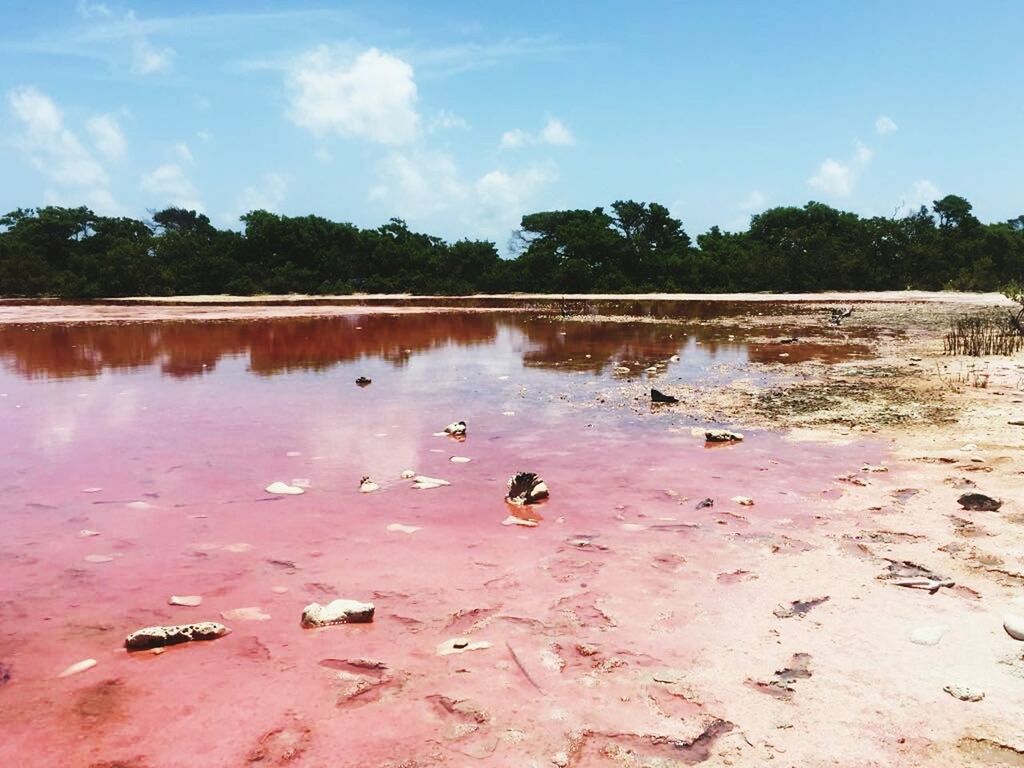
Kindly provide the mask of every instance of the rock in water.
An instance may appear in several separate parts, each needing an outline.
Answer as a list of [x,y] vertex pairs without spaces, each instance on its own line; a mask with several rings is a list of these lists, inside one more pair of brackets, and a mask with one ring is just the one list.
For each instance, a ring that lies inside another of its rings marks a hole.
[[452,423],[445,427],[444,432],[451,436],[464,436],[467,431],[467,426],[465,421],[458,421]]
[[743,441],[743,434],[721,429],[709,429],[704,432],[706,442],[718,443]]
[[527,472],[520,472],[509,479],[508,484],[509,491],[506,497],[507,502],[518,505],[531,504],[547,498],[550,494],[546,485],[535,473]]
[[373,380],[363,376],[359,376],[355,381],[356,384],[361,387],[365,387],[371,384]]
[[303,488],[285,483],[280,481],[276,481],[265,488],[266,493],[281,495],[296,495],[303,494],[304,492]]
[[1024,618],[1013,615],[1008,615],[1004,617],[1003,628],[1009,635],[1016,640],[1024,641]]
[[705,498],[696,505],[695,509],[700,510],[700,509],[709,508],[714,506],[714,500],[711,498]]
[[94,659],[85,659],[69,666],[57,676],[62,678],[77,674],[96,666],[98,662]]
[[362,493],[370,493],[379,490],[380,487],[377,483],[373,482],[369,476],[364,476],[361,480],[359,490]]
[[183,596],[173,595],[168,600],[169,605],[175,606],[192,607],[198,607],[202,602],[202,597],[198,595],[187,595]]
[[406,469],[401,474],[401,479],[413,479],[416,475],[416,471]]
[[650,392],[652,403],[676,404],[679,402],[677,398],[673,396],[665,394],[656,389],[652,388]]
[[303,611],[301,619],[302,627],[319,627],[338,624],[357,623],[367,623],[372,622],[375,609],[374,603],[367,603],[346,599],[337,599],[326,605],[315,603],[308,605]]
[[732,496],[732,501],[742,506],[753,506],[754,502],[752,498],[741,496]]
[[144,650],[195,641],[213,640],[227,635],[230,631],[228,627],[215,622],[201,622],[192,624],[168,626],[154,626],[141,629],[128,635],[125,640],[125,646],[129,651]]
[[1002,501],[980,493],[968,493],[962,495],[958,498],[958,502],[963,509],[970,511],[997,511],[1002,505]]

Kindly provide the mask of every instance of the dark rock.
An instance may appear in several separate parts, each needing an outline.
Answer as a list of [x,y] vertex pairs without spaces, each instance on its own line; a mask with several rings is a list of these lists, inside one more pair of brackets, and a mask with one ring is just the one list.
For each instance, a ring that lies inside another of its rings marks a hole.
[[1002,505],[1002,501],[980,493],[967,493],[962,495],[958,498],[958,502],[963,509],[970,511],[997,511]]
[[365,387],[371,384],[372,380],[363,376],[358,377],[355,381],[356,384],[361,387]]
[[773,614],[779,618],[790,618],[794,617],[801,618],[805,616],[811,609],[829,600],[829,595],[816,598],[812,598],[807,600],[797,600],[792,602],[787,606],[780,605],[774,610]]
[[3,685],[9,682],[11,678],[11,666],[1,663],[0,664],[0,685]]
[[714,500],[711,498],[705,498],[697,504],[695,508],[698,510],[706,508],[714,507]]
[[508,492],[506,498],[507,502],[518,505],[532,504],[547,498],[550,494],[543,480],[534,473],[528,472],[519,472],[508,480]]
[[676,404],[679,402],[677,398],[673,396],[665,394],[656,389],[652,388],[650,393],[652,402],[654,403],[669,404]]

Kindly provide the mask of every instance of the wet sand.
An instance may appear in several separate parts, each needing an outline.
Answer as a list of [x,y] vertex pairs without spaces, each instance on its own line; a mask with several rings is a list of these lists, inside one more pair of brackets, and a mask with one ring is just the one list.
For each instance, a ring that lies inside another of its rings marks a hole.
[[[964,304],[988,312],[989,300],[862,303],[838,329],[825,323],[826,299],[787,310],[633,317],[439,311],[410,314],[360,307],[332,317],[267,318],[278,307],[253,309],[258,322],[175,314],[176,323],[156,322],[151,308],[4,307],[0,335],[0,412],[5,423],[0,654],[10,680],[0,684],[0,765],[49,766],[515,766],[1012,765],[1024,763],[1024,645],[1002,631],[1003,613],[1024,614],[1020,448],[1023,356],[970,360],[942,357],[941,332]],[[124,652],[123,636],[144,625],[219,620],[233,629],[224,639],[169,648],[163,655]],[[503,526],[505,479],[519,469],[541,473],[553,495],[532,510],[537,527]],[[375,602],[374,623],[304,630],[298,622],[304,605],[337,597]],[[888,580],[893,562],[911,561],[955,582],[932,593]],[[710,448],[692,430],[709,424],[741,430],[743,442]],[[964,512],[955,499],[973,489],[1004,500],[998,512]],[[451,486],[417,491],[399,476],[405,468],[451,481]],[[440,657],[438,645],[455,637],[491,647]],[[301,496],[271,497],[264,485],[309,480]],[[455,418],[470,424],[464,443],[433,434]],[[651,385],[682,399],[678,406],[650,406]],[[984,691],[981,702],[959,701],[944,686]],[[169,606],[171,594],[203,596],[200,607]],[[61,679],[61,670],[90,657],[97,666]],[[357,492],[366,473],[383,487],[372,494]]]

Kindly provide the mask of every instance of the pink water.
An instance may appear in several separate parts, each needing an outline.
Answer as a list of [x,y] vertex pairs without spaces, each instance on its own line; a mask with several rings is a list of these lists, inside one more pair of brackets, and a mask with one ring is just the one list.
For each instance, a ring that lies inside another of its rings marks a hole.
[[[740,366],[751,352],[741,343],[714,343],[656,326],[563,324],[508,316],[443,313],[246,322],[0,328],[0,569],[0,661],[11,673],[0,689],[0,766],[179,768],[229,766],[544,765],[562,751],[576,768],[606,763],[577,736],[592,733],[658,756],[667,739],[693,736],[692,720],[716,716],[678,698],[659,699],[649,680],[654,669],[687,667],[710,638],[687,633],[691,618],[730,593],[749,556],[743,542],[792,542],[828,506],[820,492],[859,463],[878,461],[877,446],[825,447],[753,431],[742,444],[710,450],[691,435],[687,414],[657,415],[617,404],[613,364],[625,360],[647,363],[682,354],[654,384],[721,383],[720,362]],[[161,655],[125,653],[123,637],[140,626],[220,620],[233,630],[223,639],[171,648]],[[536,528],[503,526],[505,480],[518,469],[540,473],[552,490]],[[298,623],[304,605],[338,597],[375,602],[375,622],[305,631]],[[438,657],[437,645],[455,636],[493,644],[486,649]],[[414,491],[399,475],[406,469],[451,481],[450,487]],[[302,478],[311,485],[302,496],[270,497],[266,484]],[[462,443],[433,434],[458,418],[469,422],[469,438]],[[704,743],[665,754],[686,763],[702,760],[715,735]],[[269,620],[221,619],[221,612],[257,606]],[[74,676],[57,678],[68,665],[91,657],[98,665]],[[197,608],[168,606],[171,594],[203,596]],[[383,486],[373,494],[357,492],[364,474]],[[756,507],[741,507],[729,500],[736,495],[756,497]],[[394,523],[420,528],[412,534],[387,529]],[[353,381],[362,374],[374,381],[362,390]],[[360,660],[382,662],[387,670],[368,669]]]

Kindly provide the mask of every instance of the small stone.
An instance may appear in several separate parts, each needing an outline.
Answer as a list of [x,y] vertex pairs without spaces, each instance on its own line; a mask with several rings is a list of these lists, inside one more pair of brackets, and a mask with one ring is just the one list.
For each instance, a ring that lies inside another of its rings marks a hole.
[[510,515],[502,521],[502,525],[507,526],[537,527],[537,521],[525,519]]
[[734,496],[731,500],[735,503],[742,506],[754,506],[754,500],[748,497],[742,496]]
[[449,460],[452,463],[468,463],[472,460],[468,457],[460,456],[451,456]]
[[319,627],[338,624],[359,623],[367,623],[372,622],[375,609],[374,603],[365,603],[348,599],[337,599],[325,605],[314,603],[310,604],[303,610],[301,622],[304,627]]
[[938,644],[950,628],[944,625],[930,625],[915,628],[910,635],[910,641],[916,644],[926,646],[934,646]]
[[95,554],[88,555],[83,559],[87,562],[97,564],[112,562],[115,558],[109,555]]
[[618,374],[629,374],[632,370],[626,366],[616,366],[613,371]]
[[401,474],[401,479],[413,479],[416,475],[416,471],[406,469]]
[[986,694],[982,691],[966,686],[952,684],[944,686],[943,690],[952,696],[962,701],[973,702],[979,702],[983,700]]
[[96,666],[98,662],[94,659],[86,659],[73,664],[68,667],[58,675],[58,678],[63,678],[83,672]]
[[964,452],[973,452],[978,450],[978,447],[974,444],[968,444],[961,447],[960,450]]
[[1004,616],[1003,627],[1009,636],[1016,640],[1024,641],[1024,618],[1016,615],[1008,615]]
[[202,597],[198,595],[183,595],[185,596],[172,595],[168,601],[169,605],[188,607],[196,607],[202,604]]
[[401,524],[399,523],[392,523],[387,526],[386,530],[390,532],[398,532],[408,534],[412,534],[422,529],[420,527]]
[[476,641],[474,642],[464,638],[454,638],[445,641],[438,645],[437,650],[437,655],[442,656],[478,650],[484,650],[493,646],[489,641]]
[[969,511],[997,511],[1002,505],[1002,501],[980,493],[968,493],[960,496],[957,501],[962,508]]
[[125,506],[130,509],[137,510],[146,510],[151,509],[155,506],[145,501],[133,501],[126,504]]
[[465,421],[458,421],[452,423],[445,427],[444,432],[451,436],[464,436],[467,431],[467,426]]
[[89,488],[82,489],[82,493],[96,493],[104,490],[100,487],[91,487]]
[[220,613],[223,619],[236,621],[266,621],[271,619],[270,615],[264,612],[258,607],[245,607],[241,608],[233,609]]
[[78,533],[78,537],[83,538],[87,538],[97,536],[101,534],[97,531],[87,529],[83,529]]
[[704,431],[705,441],[714,443],[731,442],[743,441],[743,434],[722,429],[709,429]]
[[266,487],[265,492],[278,495],[299,495],[304,493],[304,489],[294,485],[290,485],[281,481],[275,481]]
[[431,489],[451,485],[450,481],[421,475],[418,475],[413,478],[414,482],[412,488],[415,489]]
[[284,594],[289,592],[289,588],[284,586],[273,586],[270,590],[276,594]]
[[195,641],[205,641],[220,638],[230,633],[230,629],[223,625],[215,622],[199,622],[194,624],[166,626],[156,626],[146,627],[128,635],[125,640],[125,646],[128,651],[145,650]]
[[371,480],[369,476],[364,476],[360,482],[359,491],[361,493],[370,493],[380,489],[379,485]]

